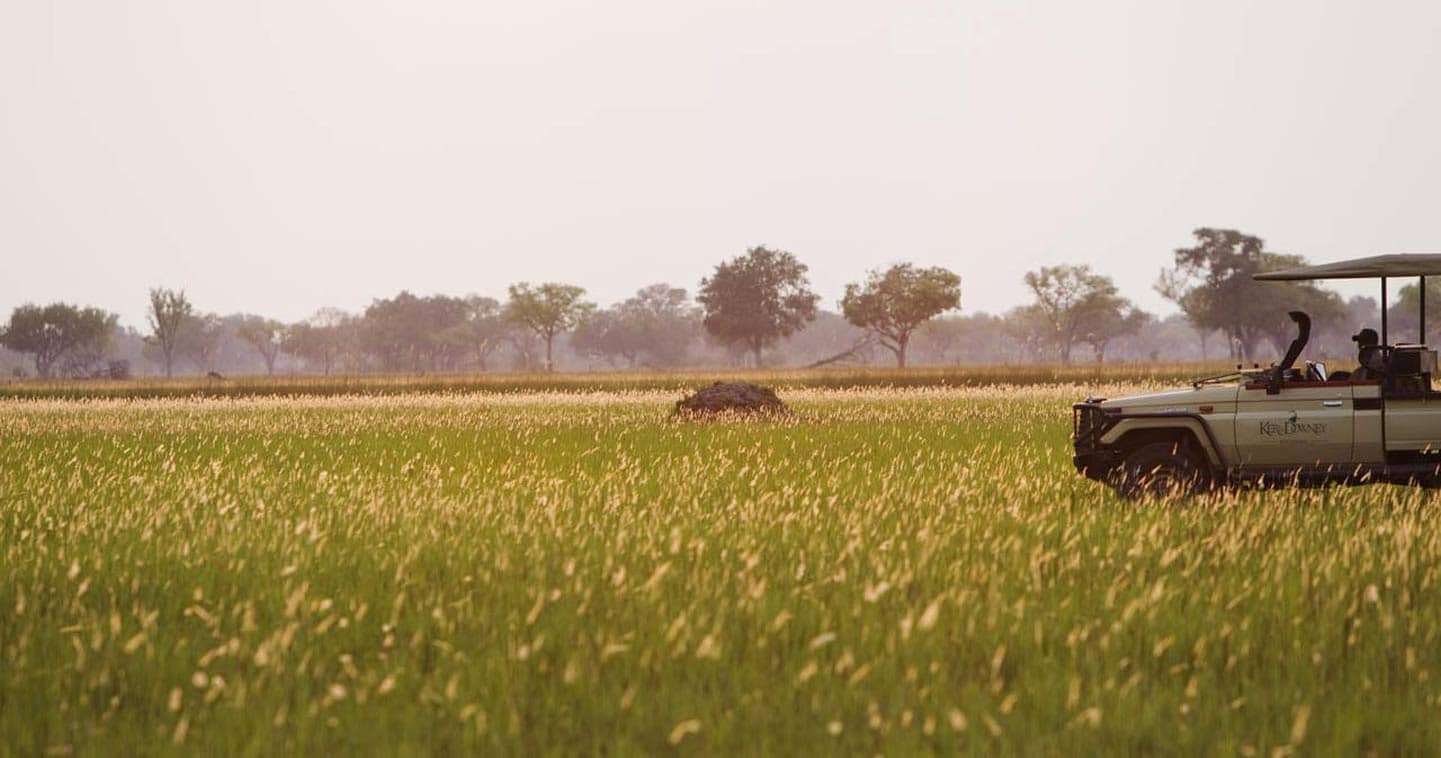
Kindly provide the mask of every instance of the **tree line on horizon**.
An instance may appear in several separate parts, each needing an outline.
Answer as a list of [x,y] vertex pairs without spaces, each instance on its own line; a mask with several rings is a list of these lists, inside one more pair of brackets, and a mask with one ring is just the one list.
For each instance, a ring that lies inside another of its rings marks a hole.
[[[1254,273],[1305,265],[1303,256],[1266,251],[1263,239],[1234,230],[1203,228],[1194,231],[1194,245],[1173,251],[1171,266],[1163,268],[1154,288],[1178,306],[1181,316],[1158,320],[1123,297],[1112,279],[1083,265],[1044,266],[1023,276],[1033,301],[1002,314],[945,315],[961,309],[961,275],[944,268],[901,263],[869,271],[864,279],[847,285],[837,312],[825,311],[808,283],[808,267],[792,253],[759,245],[718,265],[701,281],[694,298],[683,288],[656,283],[605,309],[587,300],[583,287],[565,283],[512,284],[505,302],[487,296],[418,296],[406,291],[373,302],[360,314],[325,307],[305,321],[289,324],[252,314],[218,315],[199,311],[182,290],[151,289],[146,332],[120,327],[114,313],[62,303],[18,305],[0,330],[0,348],[27,358],[39,378],[128,378],[138,360],[168,375],[254,368],[322,373],[488,371],[505,355],[510,369],[554,371],[560,354],[588,368],[676,368],[701,365],[818,365],[876,362],[882,354],[905,367],[919,344],[925,362],[1073,362],[1078,347],[1099,363],[1120,343],[1131,358],[1190,357],[1213,358],[1210,344],[1218,340],[1231,361],[1258,361],[1267,344],[1280,352],[1293,336],[1286,312],[1298,308],[1312,314],[1323,348],[1346,352],[1345,334],[1380,317],[1376,301],[1362,297],[1347,300],[1310,282],[1257,283]],[[1420,291],[1403,286],[1392,323],[1404,329]],[[30,372],[17,362],[10,370],[18,377]]]

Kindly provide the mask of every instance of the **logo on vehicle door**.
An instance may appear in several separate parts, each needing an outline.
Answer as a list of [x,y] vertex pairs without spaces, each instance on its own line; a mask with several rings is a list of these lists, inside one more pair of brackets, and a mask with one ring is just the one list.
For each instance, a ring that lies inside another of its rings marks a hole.
[[1285,421],[1265,420],[1259,422],[1259,431],[1261,435],[1269,437],[1290,436],[1301,434],[1320,435],[1326,432],[1327,424],[1323,422],[1308,422],[1298,421],[1298,414],[1293,410]]

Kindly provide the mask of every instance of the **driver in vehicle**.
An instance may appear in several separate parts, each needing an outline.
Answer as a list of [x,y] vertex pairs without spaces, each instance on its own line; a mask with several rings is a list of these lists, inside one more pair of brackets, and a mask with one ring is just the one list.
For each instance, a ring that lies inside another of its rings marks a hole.
[[1374,329],[1364,328],[1350,339],[1358,344],[1358,360],[1359,366],[1354,372],[1338,371],[1330,375],[1330,381],[1373,380],[1381,380],[1386,372],[1385,357],[1384,352],[1379,345],[1379,336]]
[[1379,337],[1375,330],[1368,328],[1364,328],[1351,338],[1358,346],[1358,361],[1360,365],[1356,371],[1352,372],[1351,379],[1356,380],[1379,380],[1384,376],[1385,372],[1384,354],[1379,345]]

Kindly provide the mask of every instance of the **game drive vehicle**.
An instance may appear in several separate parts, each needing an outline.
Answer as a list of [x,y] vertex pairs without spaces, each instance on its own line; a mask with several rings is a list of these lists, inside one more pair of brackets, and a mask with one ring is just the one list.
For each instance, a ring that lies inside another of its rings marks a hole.
[[1309,339],[1310,319],[1304,312],[1290,312],[1299,332],[1279,364],[1199,379],[1186,389],[1112,399],[1089,399],[1073,406],[1074,465],[1084,476],[1110,484],[1125,497],[1193,493],[1223,485],[1314,486],[1330,483],[1359,484],[1384,482],[1441,487],[1441,393],[1431,389],[1438,355],[1424,344],[1389,344],[1385,304],[1388,278],[1420,276],[1420,343],[1425,341],[1425,277],[1441,274],[1441,255],[1403,254],[1380,256],[1259,274],[1253,278],[1268,281],[1380,278],[1382,295],[1381,334],[1365,328],[1357,335],[1359,368],[1328,374],[1324,363],[1308,361],[1296,365]]

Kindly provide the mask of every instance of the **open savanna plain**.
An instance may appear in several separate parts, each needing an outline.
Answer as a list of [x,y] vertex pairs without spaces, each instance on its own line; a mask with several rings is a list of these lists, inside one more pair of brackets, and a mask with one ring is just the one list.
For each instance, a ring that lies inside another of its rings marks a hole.
[[781,388],[796,413],[787,420],[684,422],[668,418],[677,388],[541,391],[0,401],[0,753],[568,753],[921,753],[1434,753],[1441,749],[1441,537],[1433,495],[1400,487],[1230,493],[1197,502],[1127,504],[1075,474],[1069,460],[1070,405],[1086,387],[1040,383],[1031,387]]

